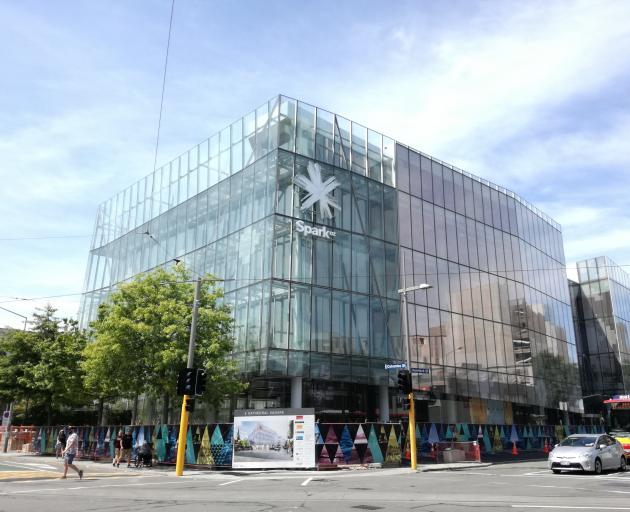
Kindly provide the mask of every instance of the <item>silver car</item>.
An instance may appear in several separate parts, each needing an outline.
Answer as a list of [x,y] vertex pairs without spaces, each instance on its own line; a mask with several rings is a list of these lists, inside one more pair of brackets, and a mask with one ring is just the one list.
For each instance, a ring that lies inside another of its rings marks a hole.
[[564,471],[591,471],[598,474],[603,470],[612,469],[626,471],[626,459],[622,445],[609,435],[603,434],[596,435],[582,434],[575,434],[567,437],[549,453],[549,467],[555,474]]

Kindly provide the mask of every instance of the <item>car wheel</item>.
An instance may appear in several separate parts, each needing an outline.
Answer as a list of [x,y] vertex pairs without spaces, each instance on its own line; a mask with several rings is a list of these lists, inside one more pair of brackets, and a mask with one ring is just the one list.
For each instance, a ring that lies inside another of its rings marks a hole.
[[602,471],[602,466],[601,462],[599,458],[598,457],[595,461],[594,466],[594,473],[599,475]]
[[623,456],[621,456],[620,461],[619,471],[623,472],[626,471],[627,463],[625,455]]
[[558,469],[552,469],[552,472],[555,474],[559,474],[562,472]]

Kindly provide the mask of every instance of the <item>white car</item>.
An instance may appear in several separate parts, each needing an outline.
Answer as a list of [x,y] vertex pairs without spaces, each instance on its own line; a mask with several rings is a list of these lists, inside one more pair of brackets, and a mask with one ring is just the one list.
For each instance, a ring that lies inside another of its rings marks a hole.
[[606,434],[575,434],[567,437],[549,453],[549,467],[555,474],[564,471],[590,471],[598,474],[605,470],[612,469],[626,471],[626,459],[623,447],[618,441]]

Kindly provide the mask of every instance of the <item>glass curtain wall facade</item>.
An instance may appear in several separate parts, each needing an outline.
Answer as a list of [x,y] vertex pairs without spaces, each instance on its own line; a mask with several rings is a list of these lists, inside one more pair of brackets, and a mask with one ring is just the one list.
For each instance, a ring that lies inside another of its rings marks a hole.
[[578,341],[578,352],[583,390],[585,395],[606,395],[627,394],[630,390],[630,276],[606,256],[577,262],[577,282],[570,283],[575,325]]
[[[505,422],[530,420],[530,414],[555,415],[559,409],[580,413],[577,361],[560,228],[556,223],[509,191],[411,149],[383,135],[337,115],[280,95],[100,206],[86,276],[81,322],[85,327],[95,315],[97,307],[121,281],[179,258],[197,273],[208,272],[225,280],[226,300],[232,305],[236,322],[234,356],[251,384],[247,396],[239,397],[233,407],[287,406],[291,401],[291,380],[301,380],[300,403],[332,418],[377,418],[383,406],[400,413],[394,394],[396,372],[384,370],[385,364],[404,360],[399,287],[428,282],[433,288],[408,295],[412,362],[430,373],[415,377],[415,386],[431,392],[434,400],[417,402],[420,419],[439,421]],[[315,165],[322,181],[330,185],[326,196],[335,203],[331,219],[320,201],[305,209],[312,193],[295,183],[298,176],[311,176]],[[305,225],[318,229],[317,233],[303,231]],[[568,371],[558,378],[557,366]],[[401,275],[402,258],[407,275]]]
[[[431,369],[429,373],[414,376],[417,387],[430,390],[442,398],[442,419],[469,417],[472,422],[528,422],[537,415],[546,415],[549,420],[556,420],[558,410],[580,413],[580,393],[574,332],[571,323],[571,305],[566,281],[563,244],[559,225],[509,191],[401,145],[397,145],[396,162],[400,248],[408,284],[429,283],[433,288],[412,293],[409,307],[410,339],[413,364]],[[437,419],[429,406],[429,420]]]

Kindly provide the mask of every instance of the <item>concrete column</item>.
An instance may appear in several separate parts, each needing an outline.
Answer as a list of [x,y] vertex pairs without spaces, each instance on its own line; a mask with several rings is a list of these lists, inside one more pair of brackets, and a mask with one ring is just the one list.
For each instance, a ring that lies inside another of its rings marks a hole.
[[291,408],[302,408],[302,377],[291,377]]
[[380,422],[386,423],[389,422],[389,395],[388,386],[385,384],[381,384],[379,387],[379,400]]

